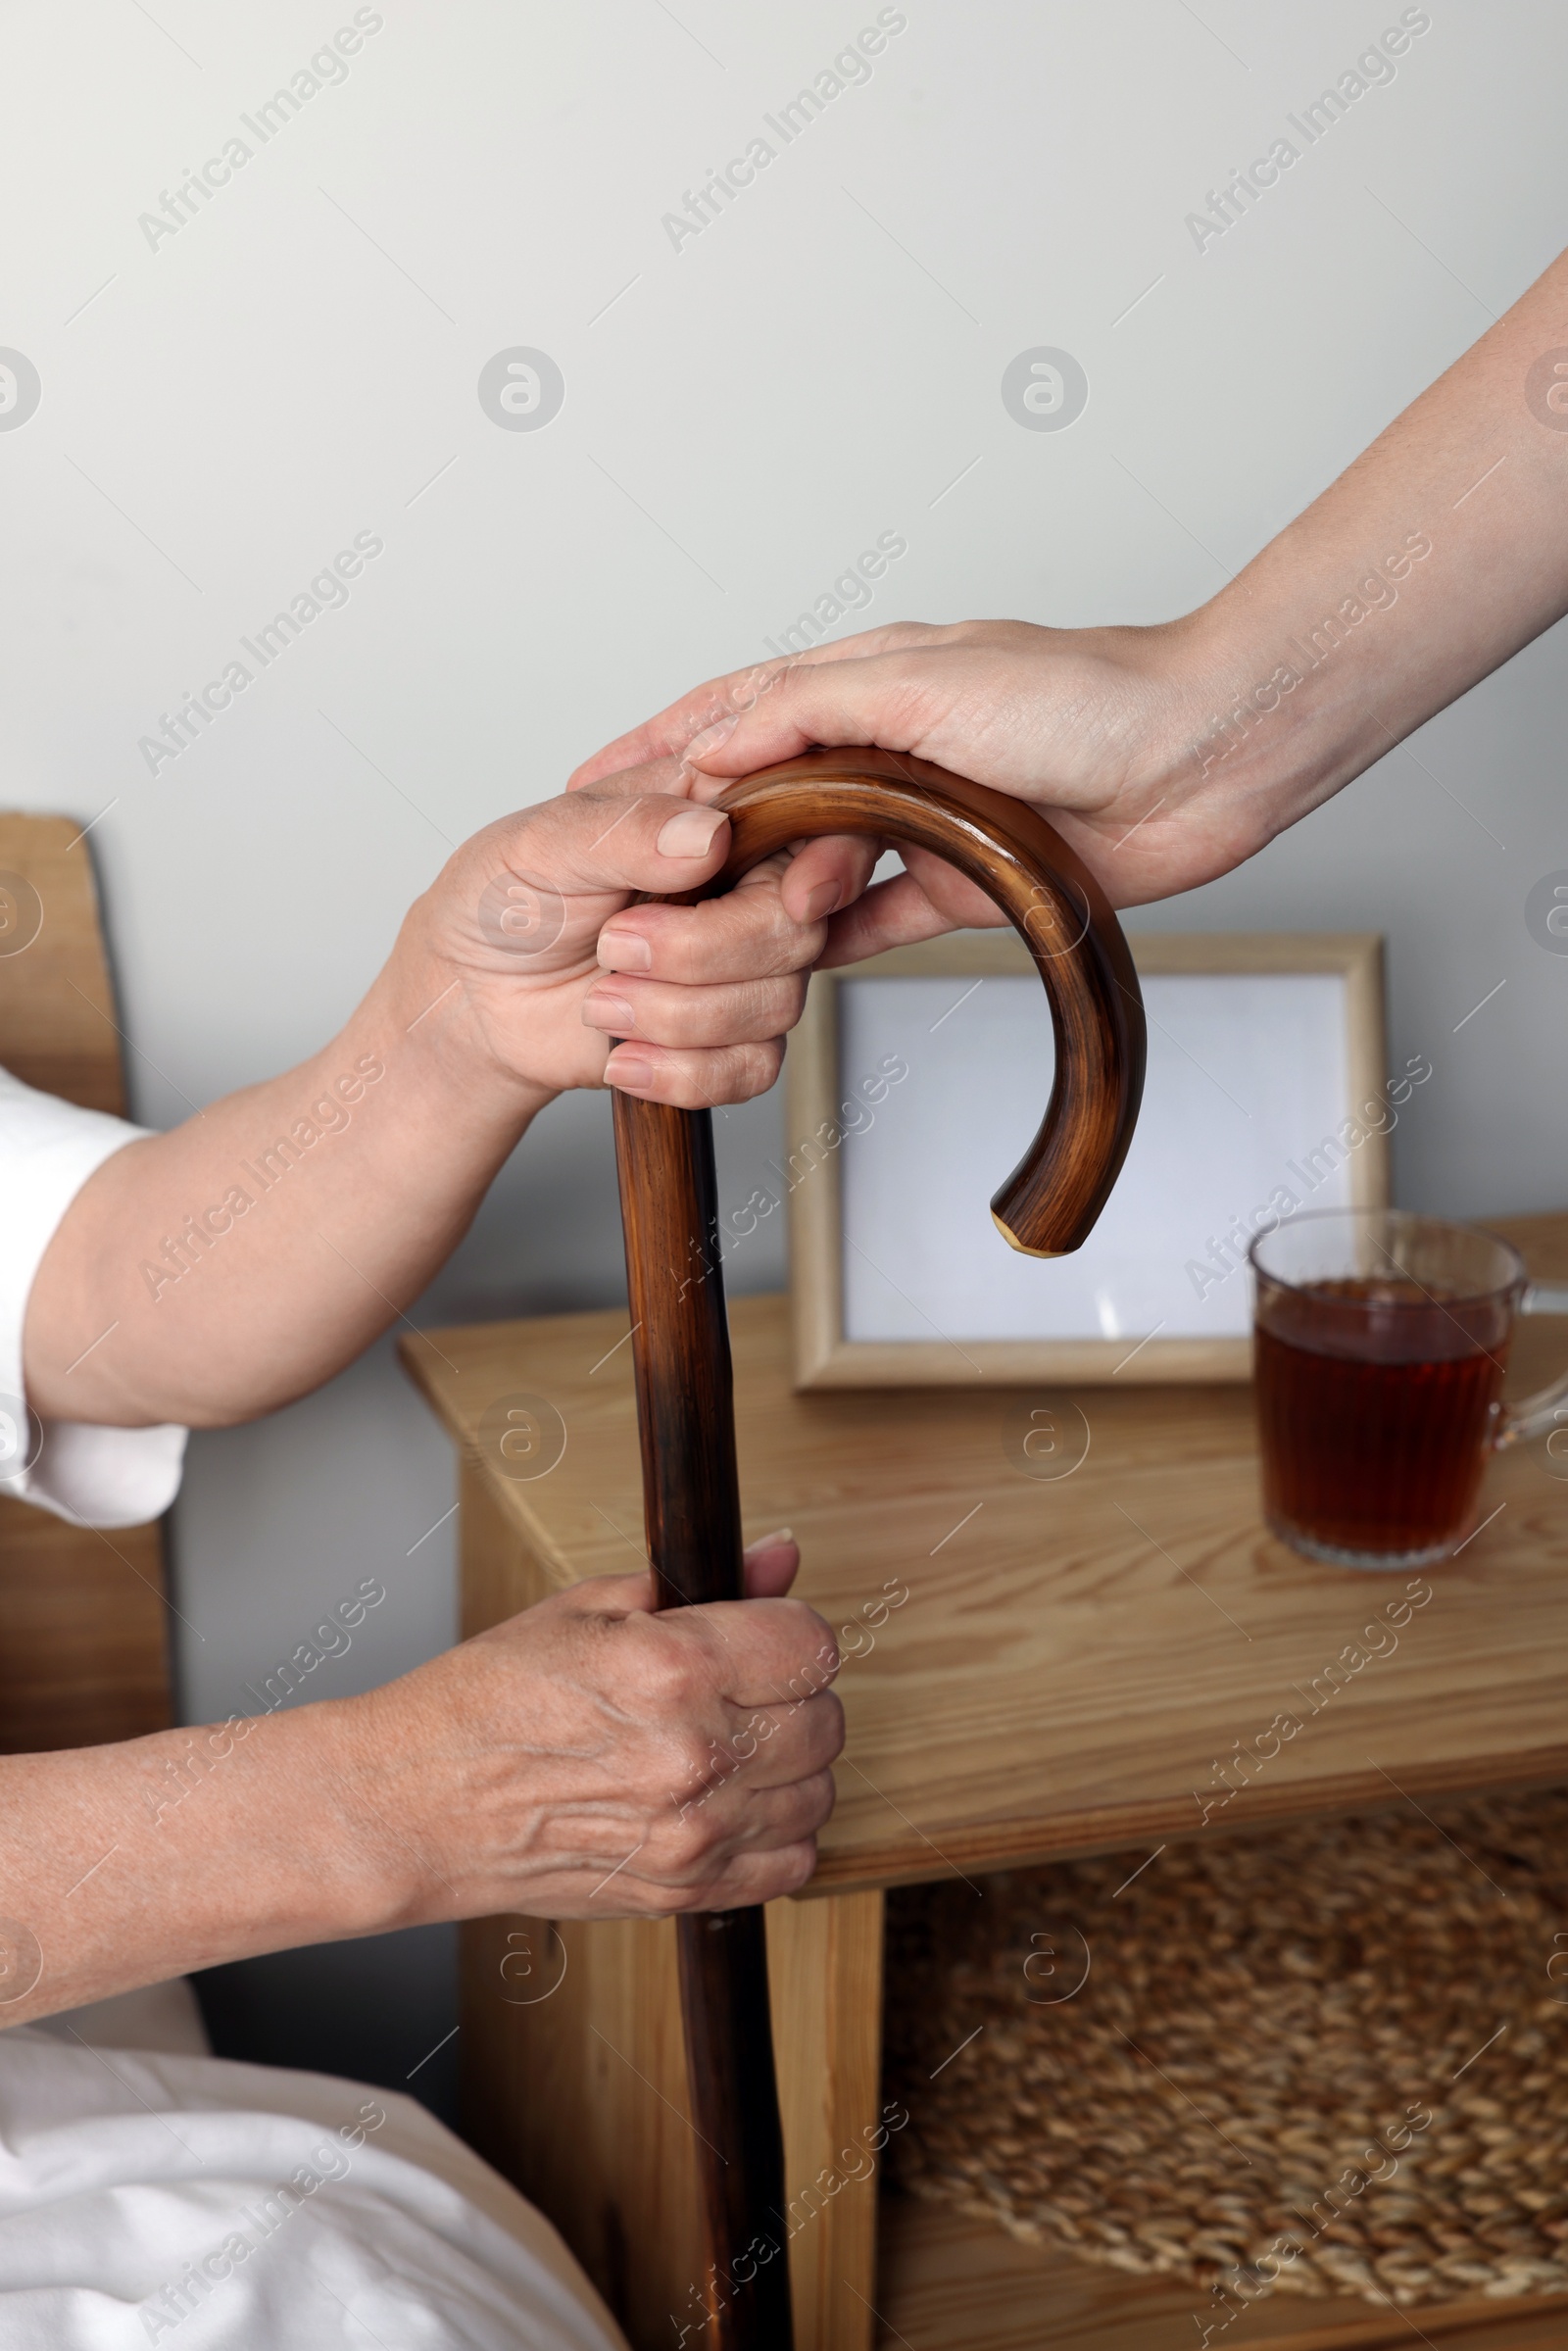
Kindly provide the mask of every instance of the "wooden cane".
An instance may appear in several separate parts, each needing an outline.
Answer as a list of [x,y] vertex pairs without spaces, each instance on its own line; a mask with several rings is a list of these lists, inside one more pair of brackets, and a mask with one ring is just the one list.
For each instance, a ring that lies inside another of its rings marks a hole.
[[[819,750],[738,782],[717,801],[732,820],[732,849],[723,870],[694,898],[719,894],[768,855],[810,836],[854,833],[919,845],[945,858],[990,895],[1026,940],[1044,981],[1055,1037],[1055,1071],[1050,1102],[1034,1143],[991,1202],[1001,1234],[1022,1252],[1049,1257],[1078,1248],[1090,1232],[1121,1167],[1138,1111],[1145,1065],[1144,1010],[1131,954],[1099,884],[1050,826],[1023,805],[911,757]],[[742,1537],[710,1116],[616,1095],[612,1105],[628,1275],[648,1548],[660,1608],[743,1596]],[[763,1910],[758,1907],[684,1916],[677,1922],[681,1998],[708,2257],[705,2334],[715,2351],[792,2351],[782,2138],[771,2040]]]

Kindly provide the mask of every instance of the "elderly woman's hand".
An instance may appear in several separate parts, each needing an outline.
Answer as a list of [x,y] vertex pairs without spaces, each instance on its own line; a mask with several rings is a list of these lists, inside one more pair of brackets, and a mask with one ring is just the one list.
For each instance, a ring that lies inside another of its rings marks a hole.
[[844,1740],[836,1641],[822,1617],[785,1594],[799,1562],[793,1540],[780,1535],[746,1554],[748,1599],[655,1613],[646,1574],[578,1584],[371,1692],[84,1749],[0,1758],[0,1812],[16,1862],[0,1931],[0,2025],[19,2023],[224,1961],[422,1922],[511,1912],[545,1918],[653,1915],[760,1902],[800,1889],[814,1868],[816,1835],[833,1809],[832,1763]]
[[801,1016],[808,972],[827,940],[826,919],[786,908],[781,888],[789,857],[769,858],[722,897],[689,906],[629,905],[633,893],[676,894],[711,879],[728,854],[730,826],[720,812],[688,797],[693,774],[668,759],[503,818],[464,844],[409,916],[394,958],[411,1001],[437,1004],[450,992],[442,1028],[450,1052],[469,1044],[494,1069],[542,1094],[608,1083],[641,1096],[689,1107],[743,1101],[769,1088],[779,1071],[786,1034]]
[[631,905],[635,893],[679,894],[713,877],[728,852],[728,820],[687,796],[690,779],[671,759],[499,819],[461,847],[406,917],[388,963],[340,1034],[298,1068],[214,1102],[178,1128],[118,1150],[81,1188],[56,1230],[29,1293],[24,1340],[27,1403],[46,1421],[227,1425],[296,1398],[340,1369],[413,1301],[465,1233],[486,1189],[537,1112],[564,1089],[611,1086],[686,1108],[745,1101],[771,1086],[828,931],[825,918],[786,910],[783,854],[755,868],[734,891],[696,906]]
[[[375,1850],[378,1823],[389,1879],[407,1889],[395,1923],[511,1912],[545,1918],[649,1915],[758,1902],[799,1890],[814,1868],[816,1835],[833,1808],[831,1765],[843,1742],[843,1708],[830,1688],[840,1657],[828,1624],[805,1603],[777,1595],[652,1613],[651,1578],[636,1575],[588,1581],[561,1592],[359,1701],[353,1740],[339,1747],[338,1785]],[[748,1556],[748,1590],[779,1592],[794,1575],[795,1545],[777,1538]]]

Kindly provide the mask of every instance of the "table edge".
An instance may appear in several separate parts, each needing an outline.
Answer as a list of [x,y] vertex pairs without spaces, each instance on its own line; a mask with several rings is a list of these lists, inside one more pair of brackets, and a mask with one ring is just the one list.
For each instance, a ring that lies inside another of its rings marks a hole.
[[[1031,1868],[1161,1842],[1188,1842],[1205,1830],[1186,1811],[1187,1798],[1171,1798],[1083,1811],[1067,1823],[1037,1817],[945,1831],[941,1846],[928,1840],[934,1867],[912,1852],[907,1837],[828,1854],[794,1899],[803,1900],[1005,1870]],[[1472,1758],[1444,1759],[1410,1769],[1395,1788],[1375,1767],[1365,1773],[1336,1774],[1308,1784],[1289,1783],[1274,1792],[1257,1787],[1244,1792],[1252,1799],[1229,1821],[1210,1825],[1219,1837],[1303,1819],[1395,1809],[1416,1797],[1445,1798],[1524,1793],[1568,1784],[1568,1741],[1549,1747]]]

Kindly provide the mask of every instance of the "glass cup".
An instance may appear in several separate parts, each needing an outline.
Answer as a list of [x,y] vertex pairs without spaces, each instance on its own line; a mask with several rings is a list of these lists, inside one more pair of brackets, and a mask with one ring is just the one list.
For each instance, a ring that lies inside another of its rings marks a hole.
[[1532,1285],[1524,1261],[1510,1244],[1480,1230],[1395,1209],[1327,1209],[1294,1215],[1254,1241],[1249,1253],[1255,1284],[1254,1378],[1261,1449],[1265,1516],[1272,1532],[1300,1554],[1335,1565],[1383,1569],[1421,1567],[1450,1556],[1475,1531],[1483,1473],[1490,1455],[1551,1429],[1568,1390],[1568,1375],[1512,1410],[1503,1404],[1501,1391],[1517,1312],[1568,1310],[1568,1292]]

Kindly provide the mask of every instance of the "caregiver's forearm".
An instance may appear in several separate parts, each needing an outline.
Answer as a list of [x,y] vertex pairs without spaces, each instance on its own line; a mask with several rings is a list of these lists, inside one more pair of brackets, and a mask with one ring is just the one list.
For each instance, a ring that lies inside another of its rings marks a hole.
[[1237,797],[1255,819],[1259,840],[1270,838],[1373,762],[1404,735],[1467,690],[1568,610],[1568,369],[1555,376],[1549,355],[1568,348],[1568,256],[1563,257],[1227,588],[1174,631],[1200,685],[1182,760],[1189,779]]
[[333,1375],[415,1298],[466,1230],[488,1184],[547,1095],[500,1068],[468,1040],[465,1020],[427,1016],[448,975],[416,951],[396,955],[337,1039],[292,1071],[219,1101],[178,1128],[117,1151],[82,1188],[48,1248],[29,1298],[24,1348],[27,1398],[45,1419],[221,1426],[277,1406]]

